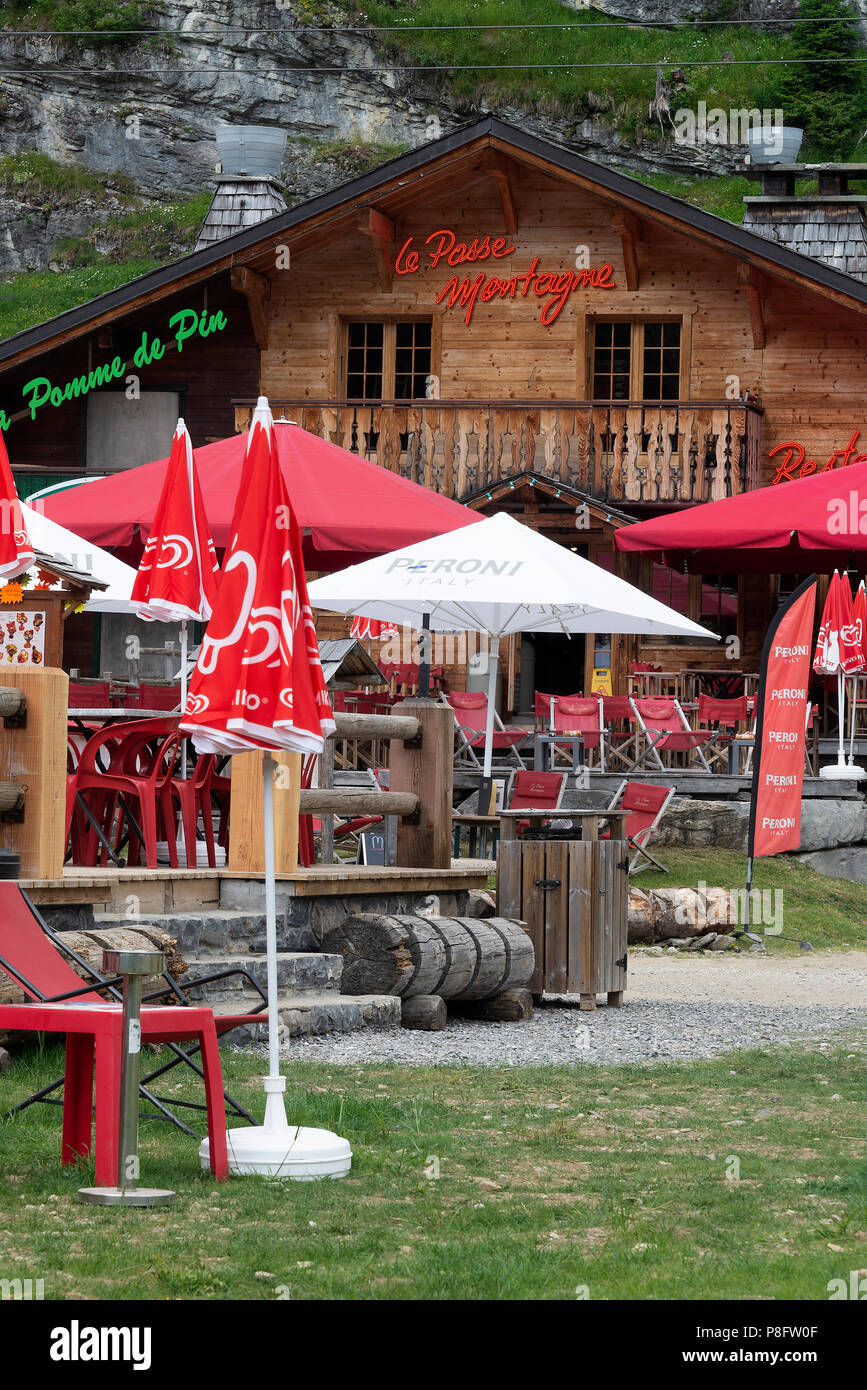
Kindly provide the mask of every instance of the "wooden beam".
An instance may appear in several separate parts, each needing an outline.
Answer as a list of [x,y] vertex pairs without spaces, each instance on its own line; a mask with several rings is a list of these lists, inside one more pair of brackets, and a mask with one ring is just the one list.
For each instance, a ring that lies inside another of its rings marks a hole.
[[505,232],[512,237],[518,232],[518,215],[513,190],[514,164],[505,156],[493,150],[486,156],[486,170],[496,182],[501,203]]
[[636,292],[639,288],[640,275],[637,256],[636,244],[642,237],[641,223],[633,213],[621,208],[615,208],[612,213],[611,223],[613,228],[620,236],[627,290]]
[[359,219],[359,230],[373,241],[376,253],[380,289],[386,293],[391,293],[393,269],[391,251],[397,235],[394,221],[375,208],[370,207],[363,211]]
[[267,277],[248,267],[233,267],[230,277],[232,288],[245,296],[247,303],[256,344],[262,351],[268,347],[268,323],[265,311],[265,301],[271,297],[271,282]]
[[756,350],[764,350],[766,343],[766,326],[764,320],[762,302],[765,285],[764,276],[753,266],[741,263],[737,268],[737,279],[739,286],[745,289],[746,293],[753,339],[753,345]]

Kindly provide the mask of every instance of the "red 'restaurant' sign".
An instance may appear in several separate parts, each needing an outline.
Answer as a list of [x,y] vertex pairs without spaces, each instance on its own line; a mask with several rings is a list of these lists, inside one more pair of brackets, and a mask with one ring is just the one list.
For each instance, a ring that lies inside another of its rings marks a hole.
[[752,788],[748,856],[766,856],[798,848],[801,840],[801,805],[805,750],[806,724],[816,592],[815,575],[799,587],[775,617],[765,641],[757,703],[756,747]]
[[817,472],[822,473],[849,465],[867,461],[867,454],[857,454],[856,448],[860,433],[860,429],[855,429],[846,447],[834,450],[826,462],[820,467],[817,460],[807,458],[805,447],[798,442],[784,442],[767,451],[769,460],[778,454],[783,453],[782,461],[775,464],[776,471],[772,481],[772,485],[797,478],[802,478]]
[[[534,256],[527,270],[517,274],[492,275],[483,270],[474,275],[468,273],[452,275],[437,295],[435,303],[465,308],[465,323],[469,326],[477,302],[487,303],[495,299],[535,296],[546,301],[540,312],[540,320],[546,327],[555,321],[573,290],[580,287],[614,289],[613,267],[610,263],[564,271],[539,271],[539,256]],[[424,250],[416,249],[413,236],[406,239],[395,257],[394,271],[396,275],[411,275],[420,271],[423,257],[433,270],[443,263],[450,267],[509,258],[517,249],[503,237],[474,237],[471,242],[460,242],[451,229],[437,229],[424,240]]]

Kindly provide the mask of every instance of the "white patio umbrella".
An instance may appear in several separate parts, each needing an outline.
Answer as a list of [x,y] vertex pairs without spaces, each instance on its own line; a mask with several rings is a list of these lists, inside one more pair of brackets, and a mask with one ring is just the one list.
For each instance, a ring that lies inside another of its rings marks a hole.
[[420,627],[426,615],[432,630],[485,632],[490,635],[484,774],[490,776],[498,650],[500,638],[516,632],[579,633],[586,632],[712,637],[716,636],[623,580],[525,526],[503,512],[474,524],[355,565],[310,583],[309,596],[314,607]]
[[85,606],[85,611],[105,613],[117,612],[132,613],[136,610],[130,599],[137,572],[104,549],[66,529],[43,514],[38,508],[21,502],[21,510],[33,548],[46,556],[61,560],[107,585],[106,589],[94,591]]

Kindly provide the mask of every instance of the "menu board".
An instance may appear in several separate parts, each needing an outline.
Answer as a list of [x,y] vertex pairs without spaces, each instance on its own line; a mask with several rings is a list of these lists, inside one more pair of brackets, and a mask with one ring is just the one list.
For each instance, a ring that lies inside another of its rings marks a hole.
[[11,666],[40,666],[44,664],[45,650],[46,612],[35,610],[15,610],[2,607],[0,611],[0,665]]

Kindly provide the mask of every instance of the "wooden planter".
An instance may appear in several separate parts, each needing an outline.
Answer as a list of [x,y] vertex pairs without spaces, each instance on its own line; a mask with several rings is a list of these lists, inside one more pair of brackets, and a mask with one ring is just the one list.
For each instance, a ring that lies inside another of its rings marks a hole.
[[518,818],[540,824],[552,814],[508,813],[502,816],[498,860],[497,909],[501,916],[525,921],[535,946],[536,968],[529,987],[535,996],[545,993],[579,993],[581,1009],[596,1009],[596,994],[606,993],[609,1005],[621,1005],[626,982],[628,879],[628,846],[624,839],[599,839],[600,822],[607,819],[613,833],[622,833],[622,817],[598,812],[570,812],[568,816],[582,819],[582,840],[528,840],[514,838]]

